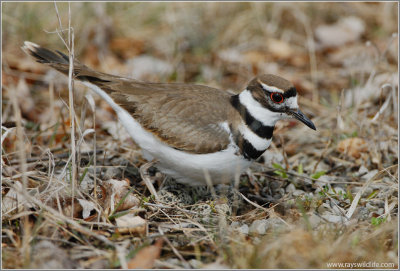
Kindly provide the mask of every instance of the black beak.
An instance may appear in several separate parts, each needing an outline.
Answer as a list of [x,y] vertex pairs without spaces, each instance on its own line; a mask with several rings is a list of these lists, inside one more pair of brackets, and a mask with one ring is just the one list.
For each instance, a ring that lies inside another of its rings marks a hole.
[[291,114],[297,119],[302,122],[309,127],[314,130],[316,130],[316,128],[312,121],[303,114],[300,110],[295,110],[297,111],[290,111],[290,115]]

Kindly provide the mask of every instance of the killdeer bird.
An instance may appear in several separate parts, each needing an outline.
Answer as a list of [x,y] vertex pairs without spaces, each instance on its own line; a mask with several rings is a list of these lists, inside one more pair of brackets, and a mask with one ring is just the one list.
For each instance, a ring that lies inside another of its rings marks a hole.
[[[180,83],[149,83],[95,71],[76,61],[74,65],[74,77],[102,97],[115,111],[120,121],[133,139],[142,148],[144,159],[157,161],[156,166],[160,171],[172,177],[181,183],[192,185],[206,185],[205,174],[211,178],[213,184],[227,183],[250,166],[251,162],[257,159],[270,146],[275,123],[280,120],[293,117],[315,130],[314,124],[299,110],[296,89],[290,82],[278,76],[266,74],[255,77],[241,93],[233,95],[225,91],[206,86]],[[39,62],[46,64],[64,74],[68,74],[69,66],[69,57],[62,53],[49,50],[26,40],[22,48]]]

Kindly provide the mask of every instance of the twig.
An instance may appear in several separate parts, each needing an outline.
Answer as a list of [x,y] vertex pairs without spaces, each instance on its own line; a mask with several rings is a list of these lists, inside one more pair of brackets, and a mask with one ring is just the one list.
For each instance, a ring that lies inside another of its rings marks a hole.
[[267,208],[261,206],[254,202],[253,202],[246,197],[240,192],[238,190],[239,195],[241,195],[241,196],[245,201],[249,203],[255,207],[263,210],[264,211],[268,212],[271,211]]
[[323,151],[319,157],[313,169],[312,173],[316,173],[315,172],[320,162],[322,161],[323,157],[325,157],[326,153],[327,152],[329,147],[331,143],[331,138],[330,138]]
[[[28,179],[26,174],[27,170],[26,156],[23,132],[22,120],[21,111],[18,104],[18,100],[15,91],[11,91],[4,86],[2,86],[6,88],[11,98],[14,110],[14,114],[16,122],[18,149],[19,161],[20,169],[22,176],[22,186],[23,184],[22,190],[27,191],[27,183]],[[22,255],[24,264],[28,264],[30,260],[30,253],[29,246],[31,235],[30,224],[27,216],[25,216],[23,222],[22,251]]]
[[[54,1],[54,4],[60,28],[61,29],[56,29],[56,31],[55,31],[59,36],[68,50],[69,51],[70,49],[66,42],[65,36],[64,33],[65,29],[63,29],[61,21],[61,17],[60,17],[56,1]],[[69,29],[68,30],[69,32]]]
[[148,173],[148,169],[156,162],[154,159],[153,161],[146,163],[141,166],[140,165],[139,171],[141,176],[150,192],[154,197],[158,202],[159,200],[159,198],[157,193],[150,179],[150,177]]
[[158,228],[159,233],[161,234],[163,239],[168,245],[172,250],[175,255],[186,265],[186,268],[191,268],[191,266],[183,257],[179,252],[172,244],[169,240],[165,235],[160,226]]
[[[392,93],[394,92],[389,92],[389,95],[388,93],[387,98],[384,103],[380,108],[378,112],[375,115],[371,121],[374,122],[376,122],[380,116],[386,109],[389,105],[391,98],[395,99],[395,97],[392,97]],[[383,89],[387,87],[391,87],[393,90],[393,86],[390,84],[383,84],[385,85],[381,86],[381,90],[383,91]]]

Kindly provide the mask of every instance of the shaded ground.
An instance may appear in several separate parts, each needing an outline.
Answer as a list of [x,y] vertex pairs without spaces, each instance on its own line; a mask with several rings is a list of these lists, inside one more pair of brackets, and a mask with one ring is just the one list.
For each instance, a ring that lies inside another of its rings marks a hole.
[[[377,263],[379,268],[398,268],[398,72],[397,3],[383,3],[78,3],[71,4],[71,24],[74,29],[76,57],[82,62],[100,71],[156,82],[190,82],[218,87],[235,92],[239,92],[254,75],[264,73],[278,74],[294,82],[300,94],[299,105],[317,126],[317,133],[294,121],[279,122],[275,129],[272,147],[241,178],[238,194],[229,185],[195,189],[182,186],[167,180],[153,169],[148,170],[161,199],[157,201],[150,195],[139,173],[139,167],[145,163],[140,151],[117,121],[111,108],[79,83],[75,83],[75,107],[77,162],[77,180],[72,186],[70,115],[67,78],[35,62],[20,50],[25,39],[67,53],[66,48],[55,31],[60,26],[53,3],[3,3],[2,123],[2,268],[207,268],[340,268],[329,263]],[[68,5],[58,4],[62,27],[68,26]],[[92,98],[96,103],[95,111],[91,105]]]

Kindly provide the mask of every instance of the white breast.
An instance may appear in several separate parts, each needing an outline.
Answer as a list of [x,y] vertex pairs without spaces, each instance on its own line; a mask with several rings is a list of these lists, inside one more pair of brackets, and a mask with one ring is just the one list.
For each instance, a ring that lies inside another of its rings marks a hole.
[[[226,183],[232,180],[236,174],[239,174],[249,167],[250,162],[242,157],[235,154],[238,150],[237,146],[232,142],[227,149],[215,153],[207,154],[193,154],[175,149],[170,147],[156,138],[153,134],[147,131],[125,110],[114,102],[109,95],[95,85],[88,82],[81,82],[94,91],[110,104],[111,107],[115,110],[120,121],[133,139],[142,149],[145,158],[150,161],[157,158],[157,168],[164,173],[174,178],[179,182],[194,185],[205,185],[205,171],[211,177],[213,184]],[[227,128],[227,123],[221,123],[222,127]]]

